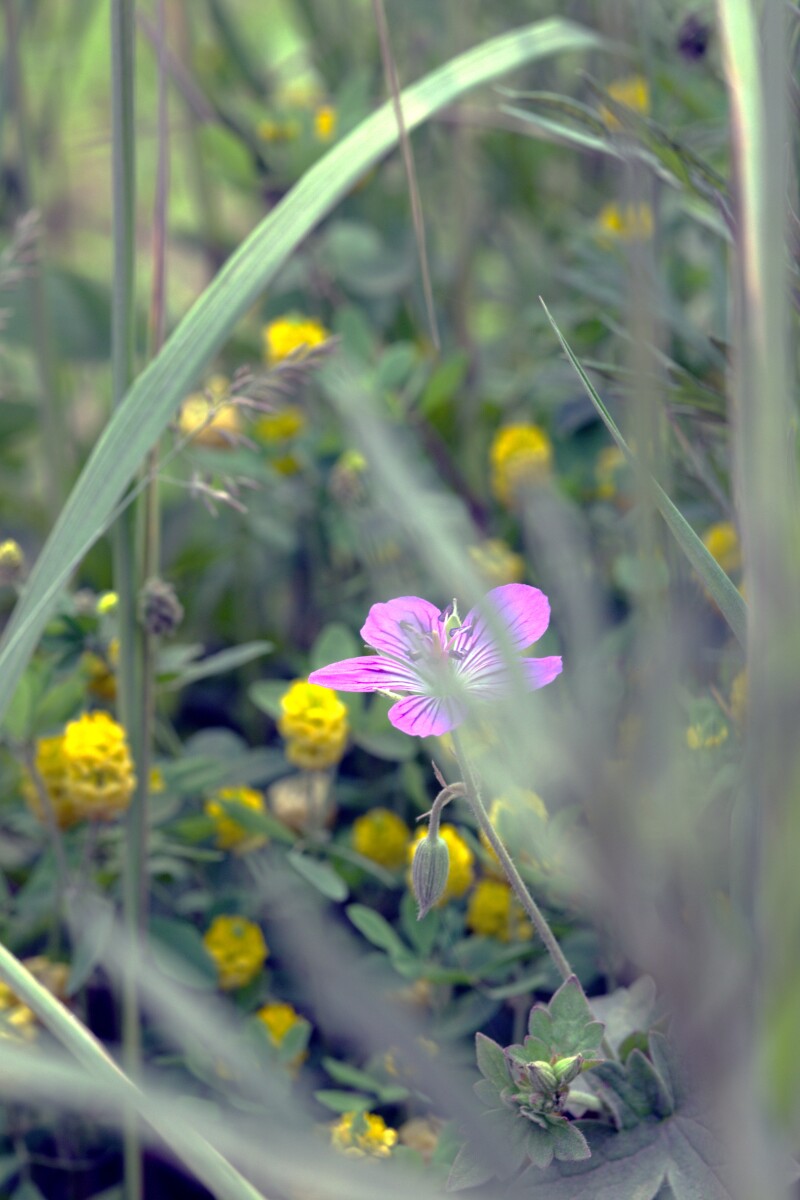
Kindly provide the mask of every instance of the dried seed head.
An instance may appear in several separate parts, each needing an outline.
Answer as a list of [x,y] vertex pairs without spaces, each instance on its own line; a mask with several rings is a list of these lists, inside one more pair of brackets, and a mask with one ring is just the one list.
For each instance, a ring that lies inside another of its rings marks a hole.
[[171,584],[157,578],[153,578],[145,583],[140,594],[139,605],[141,622],[152,635],[171,635],[183,620],[184,611]]

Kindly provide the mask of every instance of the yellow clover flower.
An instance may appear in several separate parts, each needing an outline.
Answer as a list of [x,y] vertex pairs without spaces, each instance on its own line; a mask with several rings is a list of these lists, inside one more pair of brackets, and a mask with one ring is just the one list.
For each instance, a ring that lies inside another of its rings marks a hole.
[[349,728],[346,707],[332,689],[297,679],[281,699],[282,714],[278,722],[278,729],[286,744],[286,756],[291,763],[307,770],[325,770],[338,764],[346,750]]
[[470,546],[468,552],[472,563],[488,587],[493,587],[524,580],[525,564],[523,557],[513,551],[503,539],[487,539],[478,545]]
[[699,723],[695,723],[686,729],[686,743],[689,749],[696,750],[717,748],[725,743],[729,733],[727,725],[721,724],[713,728],[709,728]]
[[[449,900],[461,897],[468,891],[474,880],[474,853],[453,824],[442,824],[439,829],[439,834],[446,844],[449,854],[449,871],[445,889],[435,907],[439,907]],[[427,835],[426,828],[419,828],[409,849],[409,861],[413,860],[414,854],[418,845]]]
[[0,543],[0,586],[9,585],[18,581],[22,575],[25,565],[25,558],[24,553],[18,542],[12,539],[6,539]]
[[499,501],[509,508],[513,504],[516,493],[525,486],[541,482],[549,477],[551,471],[553,455],[552,445],[547,434],[541,427],[530,424],[514,424],[502,428],[496,433],[490,449],[491,481],[492,490]]
[[221,915],[216,917],[202,939],[206,949],[217,967],[219,985],[222,990],[234,990],[246,986],[259,974],[269,953],[262,931],[258,925],[239,916]]
[[302,433],[307,424],[307,419],[303,410],[298,405],[287,405],[262,416],[254,423],[253,431],[256,437],[263,441],[270,443],[278,443],[288,441]]
[[406,863],[411,833],[405,822],[395,813],[383,807],[376,807],[358,818],[353,822],[352,837],[353,847],[361,855],[389,869],[398,869]]
[[[648,81],[639,74],[613,81],[609,86],[607,90],[611,99],[635,113],[645,116],[649,114],[650,108],[650,93]],[[609,130],[618,130],[623,126],[616,115],[604,105],[601,109],[601,114]]]
[[[82,820],[111,820],[127,808],[135,787],[135,775],[124,729],[106,712],[92,712],[68,724],[63,734],[38,740],[36,747],[35,768],[60,828],[67,828]],[[38,788],[34,779],[28,774],[23,783],[24,794],[30,808],[39,819],[46,818]]]
[[[294,1008],[291,1004],[284,1002],[271,1002],[261,1007],[255,1015],[262,1022],[266,1029],[273,1047],[280,1048],[289,1032],[299,1024],[303,1023],[304,1019]],[[300,1066],[308,1056],[308,1050],[301,1050],[286,1065],[293,1071]]]
[[291,315],[286,315],[268,324],[263,330],[265,360],[268,365],[275,365],[296,352],[307,352],[312,348],[325,342],[330,336],[329,332],[317,319]]
[[654,226],[652,207],[645,203],[619,205],[612,201],[603,207],[597,217],[597,225],[601,239],[605,241],[643,241],[652,237]]
[[742,565],[741,549],[738,534],[733,524],[728,521],[711,524],[704,534],[702,540],[706,548],[722,569],[728,574],[734,573],[740,569]]
[[330,105],[321,105],[316,110],[314,116],[314,132],[317,139],[321,142],[331,141],[335,133],[338,119],[336,109]]
[[262,1006],[256,1014],[258,1018],[266,1027],[273,1045],[279,1047],[291,1029],[303,1020],[291,1004],[284,1002],[273,1002]]
[[[264,845],[267,840],[265,835],[250,831],[236,819],[236,804],[257,813],[263,813],[265,809],[264,799],[260,792],[250,787],[240,786],[220,789],[206,801],[204,808],[205,814],[214,821],[217,847],[224,850],[235,850],[240,853],[248,852]],[[231,803],[230,808],[226,801]]]
[[397,1131],[387,1126],[383,1118],[379,1114],[370,1113],[345,1112],[331,1128],[331,1145],[343,1154],[354,1157],[373,1157],[384,1158],[389,1157],[398,1139]]
[[241,430],[240,412],[236,405],[226,401],[230,394],[230,383],[224,376],[215,375],[208,382],[205,393],[194,393],[185,399],[178,420],[179,432],[186,437],[190,437],[194,443],[213,448],[230,448],[235,437]]
[[487,937],[492,937],[505,942],[512,939],[521,940],[532,937],[532,927],[525,917],[524,911],[514,897],[508,884],[495,879],[486,878],[479,881],[469,899],[466,917],[467,926],[475,933]]

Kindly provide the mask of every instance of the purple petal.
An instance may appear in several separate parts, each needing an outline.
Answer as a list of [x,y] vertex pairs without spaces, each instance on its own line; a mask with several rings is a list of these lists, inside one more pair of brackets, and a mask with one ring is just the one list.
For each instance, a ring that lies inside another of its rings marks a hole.
[[522,665],[528,686],[532,689],[538,689],[551,682],[562,672],[562,659],[559,655],[550,657],[523,659]]
[[372,605],[364,625],[361,630],[361,635],[368,646],[397,658],[407,659],[411,650],[416,649],[408,632],[400,626],[402,622],[423,633],[437,629],[440,610],[430,602],[414,596],[405,596]]
[[380,690],[407,692],[419,692],[423,685],[418,673],[412,668],[377,655],[372,655],[343,660],[312,672],[307,679],[310,683],[326,686],[336,690],[350,692],[372,692]]
[[464,721],[464,713],[458,705],[451,701],[445,701],[429,696],[410,696],[394,704],[388,711],[389,720],[397,728],[408,735],[424,737],[441,735],[449,731]]
[[500,621],[506,626],[512,646],[517,649],[525,649],[539,640],[549,626],[550,606],[548,599],[539,589],[523,584],[512,583],[495,588],[489,592],[480,605],[470,611],[464,621],[464,627],[472,627],[471,646],[477,651],[479,643],[495,643],[496,639],[491,627],[494,622],[487,624],[484,613],[489,606],[495,611]]

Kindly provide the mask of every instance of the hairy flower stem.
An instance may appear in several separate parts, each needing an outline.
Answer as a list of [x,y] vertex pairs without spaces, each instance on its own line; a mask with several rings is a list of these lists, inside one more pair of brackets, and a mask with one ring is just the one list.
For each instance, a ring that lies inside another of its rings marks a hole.
[[[463,776],[463,793],[469,804],[480,828],[497,857],[515,894],[546,948],[557,970],[564,981],[572,977],[577,978],[543,914],[534,900],[509,854],[492,825],[481,797],[479,782],[457,732],[453,730],[451,734],[457,760]],[[600,1046],[604,1055],[612,1061],[617,1057],[605,1036]]]
[[481,798],[478,780],[456,731],[452,731],[451,735],[464,782],[464,793],[481,830],[494,851],[516,896],[540,937],[561,977],[566,981],[574,974],[545,917],[533,899],[515,865],[492,825]]

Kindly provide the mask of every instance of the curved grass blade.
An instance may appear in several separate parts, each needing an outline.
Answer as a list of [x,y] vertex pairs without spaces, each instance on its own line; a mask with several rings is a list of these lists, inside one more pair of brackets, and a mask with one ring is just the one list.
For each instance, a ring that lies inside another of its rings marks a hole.
[[[1,717],[51,612],[58,593],[90,547],[106,529],[128,484],[180,403],[242,315],[253,305],[275,274],[314,227],[380,158],[398,142],[397,124],[391,103],[387,103],[316,163],[236,251],[175,330],[165,346],[137,380],[105,428],[42,551],[0,643],[0,675],[4,684],[0,702]],[[556,53],[583,51],[604,45],[599,36],[572,22],[552,18],[492,39],[455,58],[401,94],[407,130],[411,131],[465,92],[530,62]]]
[[747,623],[747,608],[739,592],[660,485],[640,464],[628,446],[622,434],[571,348],[563,336],[545,303],[541,300],[546,315],[566,355],[579,377],[589,398],[615,441],[652,495],[654,502],[677,542],[719,608],[742,647],[746,645]]

